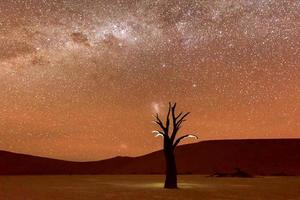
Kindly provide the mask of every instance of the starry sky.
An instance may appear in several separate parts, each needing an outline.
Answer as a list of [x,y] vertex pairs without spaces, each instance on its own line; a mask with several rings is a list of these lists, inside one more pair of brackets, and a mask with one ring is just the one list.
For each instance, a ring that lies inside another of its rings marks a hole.
[[[155,138],[151,132],[157,128],[152,122],[154,113],[165,114],[169,101],[177,102],[179,111],[192,111],[181,133],[196,133],[201,140],[243,138],[300,138],[300,0],[102,0],[1,0],[0,12],[0,149],[68,160],[97,160],[122,155],[135,156],[161,149],[161,138]],[[196,142],[191,139],[184,143]]]

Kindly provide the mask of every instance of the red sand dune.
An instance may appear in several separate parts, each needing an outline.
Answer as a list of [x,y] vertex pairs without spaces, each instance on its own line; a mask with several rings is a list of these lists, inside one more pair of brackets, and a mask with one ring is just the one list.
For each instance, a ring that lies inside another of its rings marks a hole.
[[[233,172],[235,167],[254,175],[300,175],[300,139],[254,139],[252,140],[227,140],[205,141],[193,144],[179,146],[176,150],[176,154],[178,173],[187,174],[212,174],[216,172],[227,173]],[[33,156],[2,151],[0,151],[0,174],[4,175],[13,174],[160,174],[164,173],[164,158],[161,150],[142,156],[133,158],[129,157],[118,157],[101,161],[85,162],[73,162]]]

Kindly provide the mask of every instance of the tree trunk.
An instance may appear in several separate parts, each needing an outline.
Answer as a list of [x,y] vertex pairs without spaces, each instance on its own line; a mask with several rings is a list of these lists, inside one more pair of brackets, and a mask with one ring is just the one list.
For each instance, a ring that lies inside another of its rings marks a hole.
[[177,176],[176,163],[173,148],[173,146],[169,144],[165,144],[164,146],[164,150],[166,165],[166,176],[164,188],[167,188],[172,189],[177,188]]

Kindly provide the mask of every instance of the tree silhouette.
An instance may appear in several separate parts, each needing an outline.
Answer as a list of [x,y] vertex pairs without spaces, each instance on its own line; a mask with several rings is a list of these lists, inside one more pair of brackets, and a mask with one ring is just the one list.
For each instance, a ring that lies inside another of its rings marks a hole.
[[[185,113],[181,112],[177,115],[175,110],[176,108],[176,103],[172,104],[170,101],[168,111],[166,118],[165,125],[163,122],[159,117],[158,113],[156,113],[154,122],[159,125],[160,130],[153,131],[154,134],[156,134],[155,137],[160,136],[162,136],[164,141],[163,146],[166,164],[166,175],[164,188],[177,188],[177,174],[176,163],[174,153],[176,147],[180,142],[181,141],[186,138],[192,137],[197,139],[197,136],[191,134],[187,134],[177,138],[175,137],[182,126],[182,123],[186,121],[186,117],[191,113],[189,112]],[[170,117],[171,115],[171,119],[170,121]]]

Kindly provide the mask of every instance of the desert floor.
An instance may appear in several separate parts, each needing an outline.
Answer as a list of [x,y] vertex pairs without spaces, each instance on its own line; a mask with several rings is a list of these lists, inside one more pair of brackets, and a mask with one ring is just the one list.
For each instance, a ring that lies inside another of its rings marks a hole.
[[97,175],[81,176],[74,175],[70,176],[0,176],[0,199],[4,200],[90,200],[117,199],[128,200],[160,199],[169,200],[182,199],[186,200],[191,199],[212,199],[216,200],[235,199],[250,199],[257,200],[264,199],[271,200],[280,199],[285,200],[300,199],[300,177],[267,177],[245,178],[215,178],[195,175],[183,176],[179,176],[179,185],[180,189],[174,190],[167,190],[162,188],[164,177],[157,175]]

